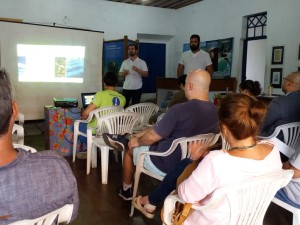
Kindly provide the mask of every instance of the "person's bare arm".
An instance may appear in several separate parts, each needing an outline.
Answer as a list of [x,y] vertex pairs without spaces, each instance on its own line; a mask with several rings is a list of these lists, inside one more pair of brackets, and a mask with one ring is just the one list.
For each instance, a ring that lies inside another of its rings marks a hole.
[[283,169],[290,169],[294,171],[293,179],[294,178],[300,178],[300,170],[299,170],[290,164],[290,162],[286,161],[288,162],[284,162],[283,165]]
[[83,111],[81,115],[81,119],[86,120],[88,117],[90,112],[98,107],[95,107],[97,106],[92,103],[90,103],[88,107]]
[[132,70],[136,71],[138,73],[143,77],[147,77],[148,75],[148,71],[144,71],[135,66],[132,66]]
[[189,144],[188,149],[190,155],[190,159],[194,160],[195,161],[199,160],[200,158],[206,156],[204,155],[208,154],[209,150],[207,146],[207,145],[201,143],[201,141],[193,141],[193,142]]
[[151,128],[147,130],[142,136],[138,137],[134,137],[129,141],[128,146],[131,148],[139,147],[140,146],[148,146],[153,144],[161,140],[163,138],[155,132],[153,128]]
[[134,134],[134,135],[131,136],[135,137],[139,137],[143,136],[146,132],[150,130],[152,128],[147,127],[149,128],[143,129],[145,130],[139,131],[139,132]]
[[177,75],[178,79],[183,73],[184,67],[184,65],[179,63],[177,69]]
[[119,71],[119,75],[123,77],[125,77],[129,74],[129,70],[124,70],[120,72]]
[[206,69],[211,76],[213,75],[213,73],[214,69],[212,64],[206,67],[208,68]]

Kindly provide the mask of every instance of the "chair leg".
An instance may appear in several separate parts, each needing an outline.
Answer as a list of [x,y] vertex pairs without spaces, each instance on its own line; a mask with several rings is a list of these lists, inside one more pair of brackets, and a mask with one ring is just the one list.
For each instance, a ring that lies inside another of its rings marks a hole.
[[96,151],[97,148],[93,143],[91,147],[87,147],[87,163],[86,174],[89,174],[90,173],[91,165],[91,156],[93,151]]
[[76,156],[76,151],[77,145],[78,135],[76,134],[74,134],[73,145],[73,162],[75,162]]
[[98,148],[96,147],[94,148],[92,148],[91,159],[92,164],[92,168],[97,168],[97,152]]
[[107,184],[108,177],[108,173],[109,157],[109,147],[107,146],[101,146],[100,151],[101,149],[101,164],[102,180],[102,184]]
[[[142,169],[137,166],[139,165],[137,165],[135,173],[134,187],[133,190],[133,197],[132,195],[133,200],[131,201],[133,201],[137,194],[138,187],[140,176],[141,170]],[[134,208],[133,204],[131,204],[131,208],[130,215],[128,216],[132,217],[134,212]]]
[[115,159],[118,164],[119,159],[118,161],[118,151],[114,150]]
[[[298,208],[297,211],[297,212],[293,212],[293,225],[300,225],[300,211]],[[298,211],[299,210],[299,213]]]

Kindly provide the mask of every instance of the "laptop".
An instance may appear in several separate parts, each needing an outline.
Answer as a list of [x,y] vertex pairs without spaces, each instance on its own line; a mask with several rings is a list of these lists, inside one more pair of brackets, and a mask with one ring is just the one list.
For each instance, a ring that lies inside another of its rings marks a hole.
[[81,93],[82,105],[83,109],[86,109],[90,103],[91,103],[93,99],[95,94],[96,94],[96,92],[92,92],[90,93]]

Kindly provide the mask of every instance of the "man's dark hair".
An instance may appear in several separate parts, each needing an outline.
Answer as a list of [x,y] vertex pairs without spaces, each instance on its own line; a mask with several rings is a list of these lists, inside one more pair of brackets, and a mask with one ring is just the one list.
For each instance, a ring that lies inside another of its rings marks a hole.
[[0,68],[0,137],[8,132],[9,124],[12,114],[12,94],[11,85],[9,77],[4,68]]
[[194,38],[196,38],[200,44],[200,36],[197,34],[193,34],[192,36],[191,34],[190,40]]
[[134,43],[129,43],[128,48],[130,46],[134,46],[136,51],[137,49],[138,51],[138,45]]
[[103,80],[106,86],[116,86],[117,82],[118,84],[118,79],[115,73],[113,72],[107,72],[104,76]]
[[187,75],[183,74],[185,75],[180,76],[177,80],[178,85],[180,86],[182,84],[184,87],[185,85],[185,83]]

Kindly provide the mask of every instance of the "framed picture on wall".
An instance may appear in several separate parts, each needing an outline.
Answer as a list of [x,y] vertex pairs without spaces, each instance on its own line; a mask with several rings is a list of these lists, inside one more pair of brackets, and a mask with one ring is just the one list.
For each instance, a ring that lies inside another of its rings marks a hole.
[[275,64],[283,64],[284,50],[284,46],[275,46],[274,48],[273,46],[272,53],[272,62],[270,63]]
[[282,82],[282,68],[272,68],[271,71],[271,76],[270,85],[274,88],[281,88]]

